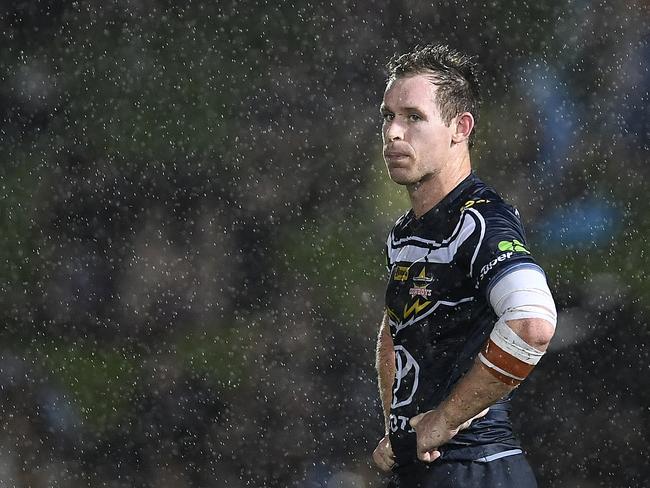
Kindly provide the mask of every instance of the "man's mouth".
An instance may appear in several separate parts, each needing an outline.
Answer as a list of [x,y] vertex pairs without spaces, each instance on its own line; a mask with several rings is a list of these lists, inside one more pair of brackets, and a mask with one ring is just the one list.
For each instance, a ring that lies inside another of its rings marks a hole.
[[390,151],[384,153],[384,157],[389,160],[391,160],[409,157],[409,154],[402,152],[398,152]]

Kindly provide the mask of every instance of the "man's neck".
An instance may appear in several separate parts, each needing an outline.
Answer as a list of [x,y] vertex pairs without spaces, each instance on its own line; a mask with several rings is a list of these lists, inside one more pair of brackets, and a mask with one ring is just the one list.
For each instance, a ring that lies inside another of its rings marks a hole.
[[448,165],[439,173],[431,176],[413,185],[407,185],[407,189],[411,203],[412,208],[417,219],[433,208],[449,194],[460,183],[471,173],[471,168],[469,154],[460,164]]

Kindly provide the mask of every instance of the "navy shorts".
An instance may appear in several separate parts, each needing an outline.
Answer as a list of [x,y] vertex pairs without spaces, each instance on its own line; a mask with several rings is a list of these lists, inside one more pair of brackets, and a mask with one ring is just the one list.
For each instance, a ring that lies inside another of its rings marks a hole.
[[418,462],[410,465],[395,469],[387,488],[537,488],[537,483],[533,471],[523,455],[519,454],[496,459],[490,462],[470,461],[438,461],[428,464]]

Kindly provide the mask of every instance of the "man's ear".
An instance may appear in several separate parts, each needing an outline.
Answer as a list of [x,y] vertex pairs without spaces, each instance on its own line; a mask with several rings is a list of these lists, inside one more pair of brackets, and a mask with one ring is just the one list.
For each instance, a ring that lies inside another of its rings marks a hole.
[[455,117],[454,121],[451,122],[455,124],[455,131],[452,135],[452,143],[460,143],[468,140],[471,133],[474,127],[475,123],[473,116],[470,112],[463,112]]

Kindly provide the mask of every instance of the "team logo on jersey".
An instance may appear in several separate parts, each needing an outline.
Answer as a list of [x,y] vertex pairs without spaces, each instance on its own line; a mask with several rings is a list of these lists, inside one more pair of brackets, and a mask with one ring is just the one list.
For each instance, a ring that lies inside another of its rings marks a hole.
[[401,345],[394,346],[395,356],[395,364],[396,368],[391,407],[393,409],[410,404],[418,388],[420,367],[412,355]]
[[404,306],[403,315],[404,320],[408,319],[411,315],[415,313],[417,315],[429,305],[433,302],[429,301],[425,301],[422,303],[420,303],[419,297],[410,307],[407,305]]
[[423,310],[427,308],[433,301],[424,301],[420,303],[419,297],[414,303],[409,306],[408,304],[405,304],[402,316],[388,307],[386,307],[386,312],[390,320],[395,324],[401,324],[403,320],[407,320],[410,316],[414,314],[416,315]]
[[498,243],[498,249],[501,251],[507,251],[522,252],[530,255],[530,251],[525,248],[524,244],[514,238],[512,241],[502,241]]
[[417,276],[413,278],[414,287],[409,290],[409,294],[411,297],[420,296],[427,298],[432,295],[432,290],[428,289],[428,287],[434,279],[426,275],[426,267],[423,267],[421,271]]
[[393,279],[397,281],[407,281],[408,277],[409,269],[409,267],[403,266],[396,266],[394,272]]
[[431,296],[432,292],[431,290],[424,288],[414,287],[409,290],[410,297],[421,296],[425,298],[426,298]]

